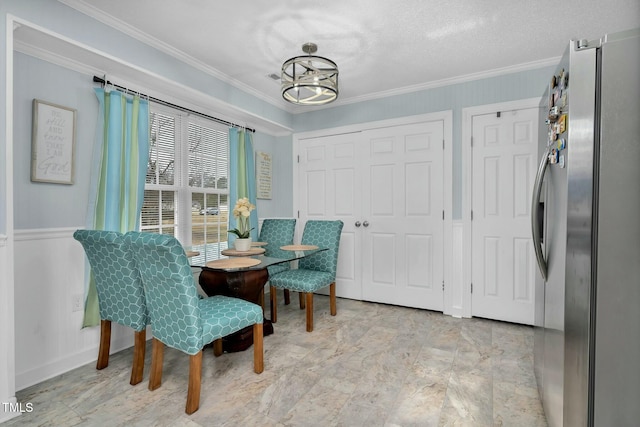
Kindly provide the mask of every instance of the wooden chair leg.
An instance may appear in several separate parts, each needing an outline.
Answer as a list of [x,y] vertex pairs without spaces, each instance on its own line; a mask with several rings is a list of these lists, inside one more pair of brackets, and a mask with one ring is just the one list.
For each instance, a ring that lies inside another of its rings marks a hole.
[[108,366],[110,347],[111,325],[111,321],[102,319],[101,322],[101,327],[100,338],[99,351],[96,369],[100,370],[105,368]]
[[284,303],[285,305],[289,305],[290,303],[290,292],[288,289],[284,289],[283,294],[284,292]]
[[186,406],[185,412],[190,415],[197,411],[199,408],[201,385],[201,379],[203,350],[194,355],[190,355],[189,370],[189,381]]
[[160,341],[153,337],[152,344],[152,354],[151,367],[149,381],[149,390],[152,391],[160,387],[162,380],[162,370],[163,360],[164,344]]
[[330,313],[333,317],[337,314],[336,299],[336,286],[335,282],[334,282],[330,284]]
[[276,288],[272,286],[270,286],[270,301],[271,319],[272,323],[276,323],[277,321],[277,301]]
[[135,332],[134,337],[134,348],[132,368],[130,382],[131,385],[135,385],[141,382],[143,378],[146,341],[146,329]]
[[264,288],[263,286],[259,296],[259,304],[262,308],[264,313],[265,307],[265,295]]
[[304,309],[305,309],[305,298],[303,293],[301,292],[299,292],[299,305],[301,310]]
[[311,292],[307,292],[309,293],[305,293],[306,297],[306,328],[307,332],[312,332],[313,330],[313,293]]
[[264,369],[263,341],[263,323],[256,323],[253,327],[253,336],[254,358],[254,369],[255,373],[262,373]]
[[223,343],[221,337],[220,339],[214,340],[213,344],[214,356],[217,357],[221,356],[223,353]]

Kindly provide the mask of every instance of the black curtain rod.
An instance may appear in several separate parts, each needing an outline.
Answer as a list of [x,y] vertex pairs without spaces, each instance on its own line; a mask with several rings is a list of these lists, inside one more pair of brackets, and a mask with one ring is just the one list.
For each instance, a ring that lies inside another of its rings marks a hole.
[[156,103],[190,113],[230,126],[244,129],[253,133],[255,133],[255,129],[250,128],[224,120],[193,110],[187,108],[140,93],[122,86],[117,85],[109,81],[97,76],[93,76],[93,82],[102,84],[103,85],[110,85],[121,91],[128,93],[138,94],[138,95]]

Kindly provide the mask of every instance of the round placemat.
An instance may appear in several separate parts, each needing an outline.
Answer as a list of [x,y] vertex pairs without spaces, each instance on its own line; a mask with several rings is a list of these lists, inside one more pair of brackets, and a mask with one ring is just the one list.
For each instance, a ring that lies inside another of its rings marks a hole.
[[283,250],[294,251],[298,251],[311,250],[318,249],[318,246],[314,245],[284,245],[286,246],[282,246],[279,248]]
[[186,251],[186,256],[188,257],[192,257],[200,255],[200,252],[196,251]]
[[252,241],[251,246],[257,246],[255,247],[264,246],[268,245],[268,242],[253,242]]
[[256,248],[252,248],[247,251],[238,251],[234,249],[231,248],[227,249],[221,251],[221,254],[226,256],[243,257],[256,255],[260,255],[266,252],[264,248],[254,247]]
[[213,261],[206,263],[206,266],[210,268],[217,268],[221,269],[234,268],[245,268],[254,266],[259,265],[261,261],[257,259],[239,257],[241,258],[229,258],[221,259]]

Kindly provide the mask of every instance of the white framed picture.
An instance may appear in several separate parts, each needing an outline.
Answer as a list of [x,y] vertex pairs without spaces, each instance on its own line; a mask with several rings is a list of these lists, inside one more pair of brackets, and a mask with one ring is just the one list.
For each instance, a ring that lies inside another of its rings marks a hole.
[[257,199],[272,199],[272,158],[270,154],[265,152],[256,152],[256,175]]
[[33,99],[32,133],[31,168],[31,181],[64,184],[74,184],[74,160],[75,144],[76,110],[66,107],[36,99]]

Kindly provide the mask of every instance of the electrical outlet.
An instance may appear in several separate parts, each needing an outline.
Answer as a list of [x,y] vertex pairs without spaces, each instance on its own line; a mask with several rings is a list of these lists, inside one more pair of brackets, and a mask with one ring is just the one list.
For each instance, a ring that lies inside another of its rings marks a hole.
[[83,307],[83,295],[81,294],[74,294],[72,298],[72,312],[82,311]]

